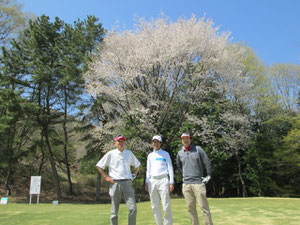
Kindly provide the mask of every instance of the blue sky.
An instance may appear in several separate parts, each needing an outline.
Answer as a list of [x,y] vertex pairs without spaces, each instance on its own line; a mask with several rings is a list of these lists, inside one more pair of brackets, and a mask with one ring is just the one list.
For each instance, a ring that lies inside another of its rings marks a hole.
[[199,18],[205,16],[213,20],[216,26],[221,26],[220,31],[231,31],[232,42],[243,42],[254,50],[259,58],[264,61],[267,65],[278,63],[300,64],[300,0],[104,0],[18,0],[18,2],[23,4],[23,11],[33,13],[37,16],[44,14],[48,16],[53,20],[55,16],[68,23],[72,23],[79,18],[83,20],[88,15],[94,15],[98,17],[104,28],[111,30],[118,20],[120,25],[125,25],[128,29],[132,29],[135,22],[134,17],[157,18],[162,12],[173,21],[182,16],[189,18],[194,14]]

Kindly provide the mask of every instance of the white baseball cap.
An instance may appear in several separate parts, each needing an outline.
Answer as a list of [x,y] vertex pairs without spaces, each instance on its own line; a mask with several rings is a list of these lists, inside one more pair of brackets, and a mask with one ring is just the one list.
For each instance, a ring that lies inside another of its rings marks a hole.
[[161,136],[157,135],[155,135],[154,137],[153,135],[152,141],[155,140],[159,140],[157,141],[162,142],[162,140]]
[[191,136],[189,132],[184,132],[181,134],[181,138],[186,137],[190,137],[191,139]]

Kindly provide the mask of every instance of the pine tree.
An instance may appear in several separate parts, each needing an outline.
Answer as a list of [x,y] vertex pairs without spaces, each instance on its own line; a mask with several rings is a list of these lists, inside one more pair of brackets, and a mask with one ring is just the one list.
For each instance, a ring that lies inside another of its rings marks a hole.
[[63,117],[62,122],[64,141],[63,139],[64,153],[64,162],[66,167],[69,186],[69,193],[72,194],[73,192],[69,159],[69,148],[71,147],[70,138],[70,134],[72,131],[72,125],[67,125],[76,122],[75,114],[76,115],[77,108],[82,102],[82,98],[84,94],[84,85],[83,74],[92,51],[96,45],[100,43],[105,32],[101,23],[97,23],[98,19],[93,16],[88,16],[87,20],[83,21],[78,21],[74,23],[74,26],[65,24],[64,29],[61,33],[61,42],[59,43],[61,68],[60,67],[59,94],[59,102],[61,106],[60,111],[63,112]]
[[20,61],[20,57],[16,51],[3,49],[2,47],[2,52],[0,72],[0,147],[0,160],[1,162],[0,167],[6,171],[5,176],[5,187],[8,194],[11,192],[10,181],[19,167],[18,163],[23,157],[27,155],[30,150],[27,147],[34,129],[34,125],[32,115],[35,111],[35,106],[23,96],[25,89],[28,85],[24,79],[24,74],[20,73],[23,62]]
[[30,82],[30,86],[28,92],[32,101],[38,106],[38,110],[35,115],[36,121],[41,131],[41,135],[44,139],[47,147],[53,177],[56,189],[57,198],[61,199],[62,195],[53,150],[51,143],[51,135],[55,134],[55,124],[61,115],[56,108],[59,90],[59,78],[61,65],[59,57],[60,53],[59,45],[60,39],[60,33],[64,23],[56,17],[53,23],[49,21],[49,17],[44,15],[31,22],[30,20],[28,28],[24,30],[18,41],[14,45],[26,66],[23,69],[26,73]]

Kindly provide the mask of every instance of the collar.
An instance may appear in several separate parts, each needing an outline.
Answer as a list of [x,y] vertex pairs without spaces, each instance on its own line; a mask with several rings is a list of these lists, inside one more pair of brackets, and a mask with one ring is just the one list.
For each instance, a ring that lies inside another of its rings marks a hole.
[[153,153],[154,152],[158,153],[161,149],[161,148],[158,150],[153,149]]
[[117,153],[121,155],[122,154],[125,152],[125,147],[123,151],[121,151],[117,148],[115,149]]
[[187,152],[192,148],[192,145],[191,145],[187,147],[184,146],[184,151]]

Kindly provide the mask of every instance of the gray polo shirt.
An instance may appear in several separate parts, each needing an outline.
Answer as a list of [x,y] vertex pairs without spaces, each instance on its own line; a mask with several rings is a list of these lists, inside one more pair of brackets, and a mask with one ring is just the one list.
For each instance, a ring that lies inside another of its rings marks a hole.
[[204,167],[205,165],[207,175],[211,175],[211,163],[207,155],[201,147],[199,146],[192,145],[192,146],[189,151],[186,151],[184,147],[177,153],[176,161],[177,167],[178,170],[184,179],[184,183],[187,184],[197,184],[202,183],[202,181],[201,177],[204,177]]

